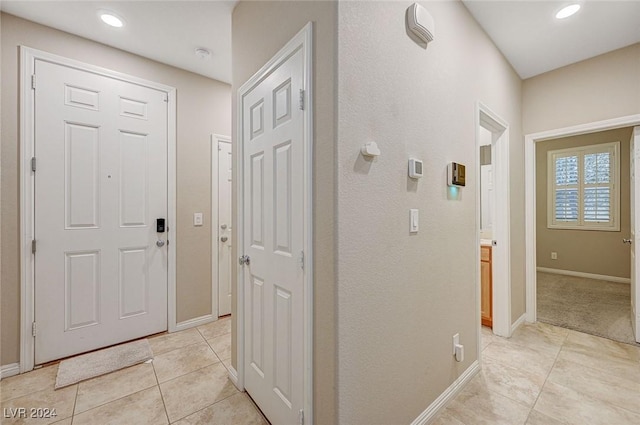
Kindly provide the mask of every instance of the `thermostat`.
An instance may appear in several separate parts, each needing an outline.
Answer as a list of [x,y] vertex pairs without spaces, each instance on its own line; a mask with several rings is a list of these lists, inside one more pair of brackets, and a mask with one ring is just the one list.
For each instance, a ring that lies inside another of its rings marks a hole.
[[423,162],[420,160],[414,158],[410,158],[409,161],[408,171],[409,177],[414,178],[419,178],[423,176]]
[[465,166],[458,163],[453,162],[447,165],[447,182],[448,186],[465,186]]

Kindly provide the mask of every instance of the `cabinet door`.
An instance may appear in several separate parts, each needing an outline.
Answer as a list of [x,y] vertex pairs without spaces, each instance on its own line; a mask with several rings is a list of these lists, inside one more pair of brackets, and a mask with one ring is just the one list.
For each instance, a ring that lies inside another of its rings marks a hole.
[[481,321],[483,326],[492,327],[492,277],[491,262],[481,261]]

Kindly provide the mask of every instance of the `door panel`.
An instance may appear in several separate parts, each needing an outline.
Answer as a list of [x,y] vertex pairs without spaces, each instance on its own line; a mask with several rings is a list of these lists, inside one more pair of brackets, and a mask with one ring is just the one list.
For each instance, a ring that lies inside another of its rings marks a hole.
[[35,259],[35,315],[37,326],[35,342],[36,364],[42,363],[163,331],[167,329],[167,248],[156,246],[155,218],[167,218],[167,106],[163,92],[112,78],[37,59],[35,66],[38,84],[35,94],[35,154],[38,166],[35,176],[35,237],[37,244]]
[[640,284],[640,264],[638,264],[639,259],[636,250],[636,246],[639,242],[635,236],[636,232],[636,227],[640,220],[640,208],[638,204],[640,197],[640,183],[638,179],[640,176],[640,127],[635,127],[631,138],[630,167],[631,173],[630,184],[631,194],[630,192],[631,215],[630,235],[631,243],[630,247],[631,263],[631,320],[635,341],[640,342],[640,291],[637,289]]
[[303,406],[304,381],[303,358],[304,330],[303,304],[304,272],[301,263],[304,239],[304,186],[304,128],[303,115],[293,98],[303,89],[303,52],[299,49],[243,97],[242,106],[243,121],[244,211],[244,250],[251,260],[245,271],[245,387],[272,423],[287,424],[297,423],[299,413]]
[[219,236],[218,241],[219,246],[218,253],[218,263],[219,307],[219,316],[231,314],[232,297],[231,288],[231,275],[233,268],[232,255],[232,242],[231,238],[232,234],[233,215],[232,208],[232,146],[230,142],[222,141],[218,141],[218,154],[218,232]]

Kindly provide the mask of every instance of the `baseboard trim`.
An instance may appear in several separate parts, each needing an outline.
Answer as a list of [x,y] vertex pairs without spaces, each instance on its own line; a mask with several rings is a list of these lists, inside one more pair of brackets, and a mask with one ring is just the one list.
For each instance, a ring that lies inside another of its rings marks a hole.
[[511,329],[511,334],[513,334],[520,325],[525,322],[526,314],[527,313],[524,313],[512,324]]
[[199,326],[210,323],[218,319],[215,315],[209,314],[184,321],[176,324],[175,332],[180,331]]
[[447,388],[435,401],[412,422],[411,425],[426,425],[446,406],[448,402],[452,400],[481,369],[477,359],[470,367]]
[[230,365],[228,368],[228,376],[229,378],[236,387],[238,390],[242,391],[242,390],[239,386],[238,375],[237,371]]
[[588,273],[566,270],[541,267],[537,267],[536,270],[540,272],[555,274],[572,276],[592,279],[601,280],[619,283],[625,283],[630,284],[630,278],[626,278],[613,276],[603,275]]
[[20,367],[19,363],[11,363],[13,364],[4,365],[0,366],[0,380],[6,378],[17,375],[20,373]]

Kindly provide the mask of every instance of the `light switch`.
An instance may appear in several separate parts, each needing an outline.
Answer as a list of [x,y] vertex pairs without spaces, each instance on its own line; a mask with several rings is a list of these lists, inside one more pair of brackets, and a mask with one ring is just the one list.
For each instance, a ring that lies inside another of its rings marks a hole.
[[202,226],[203,224],[203,213],[194,213],[193,224],[195,226]]
[[419,210],[417,209],[410,209],[410,233],[417,233],[419,229]]

